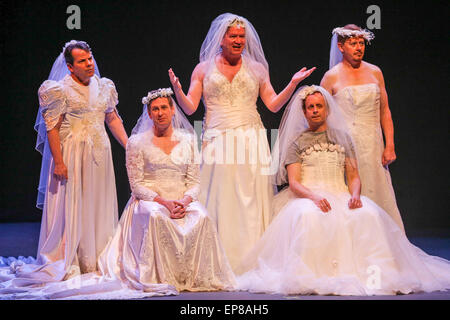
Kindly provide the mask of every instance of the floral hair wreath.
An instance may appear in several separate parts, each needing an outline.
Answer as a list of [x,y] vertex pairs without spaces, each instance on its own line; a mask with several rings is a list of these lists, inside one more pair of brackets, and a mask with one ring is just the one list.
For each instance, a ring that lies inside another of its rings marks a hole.
[[63,52],[64,52],[66,48],[70,45],[74,45],[78,43],[83,43],[89,46],[85,41],[72,40],[70,41],[65,43],[64,47],[63,48]]
[[70,41],[65,43],[64,47],[63,48],[63,52],[64,52],[66,48],[70,45],[73,45],[78,43],[78,41],[76,40],[72,40]]
[[170,97],[173,93],[172,89],[170,88],[158,88],[160,89],[150,91],[147,96],[142,98],[142,104],[148,104],[153,100],[160,97]]
[[300,98],[304,101],[308,96],[316,92],[320,92],[317,86],[313,85],[309,86],[307,86],[302,89],[298,94],[299,98]]
[[332,34],[336,34],[342,37],[348,38],[349,37],[363,37],[368,43],[375,38],[375,34],[370,31],[366,29],[359,30],[355,30],[347,29],[343,27],[339,27],[334,29],[333,28]]
[[241,17],[238,17],[234,18],[228,26],[229,27],[235,27],[239,29],[242,27],[243,28],[245,28],[245,24],[243,20],[241,19],[239,18]]

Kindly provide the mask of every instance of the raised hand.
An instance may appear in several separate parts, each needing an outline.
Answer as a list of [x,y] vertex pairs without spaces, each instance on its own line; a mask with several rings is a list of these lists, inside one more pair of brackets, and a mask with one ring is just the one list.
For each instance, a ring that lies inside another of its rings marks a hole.
[[174,90],[178,90],[181,91],[182,89],[182,87],[178,77],[177,78],[173,71],[171,67],[168,71],[170,81],[174,89]]
[[314,67],[308,70],[306,69],[308,68],[304,67],[296,73],[295,73],[291,81],[295,84],[297,85],[299,83],[303,80],[310,76],[312,72],[317,68],[315,67]]

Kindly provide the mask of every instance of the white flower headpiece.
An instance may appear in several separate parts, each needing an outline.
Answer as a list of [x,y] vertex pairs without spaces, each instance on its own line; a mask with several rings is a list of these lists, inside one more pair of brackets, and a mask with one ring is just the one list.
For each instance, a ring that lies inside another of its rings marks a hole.
[[63,52],[64,52],[66,48],[70,45],[73,45],[78,43],[80,41],[75,40],[71,40],[71,41],[65,43],[64,47],[63,48]]
[[142,98],[142,104],[148,104],[153,100],[159,97],[170,97],[173,93],[172,89],[170,88],[158,88],[160,89],[150,91],[147,96]]
[[245,24],[243,20],[242,21],[239,17],[235,17],[237,18],[234,18],[232,22],[227,26],[230,27],[235,27],[239,29],[242,27],[243,28],[245,28]]
[[310,95],[316,92],[320,92],[317,86],[313,85],[309,86],[307,86],[302,89],[298,94],[299,97],[303,100],[304,100]]
[[343,27],[340,27],[333,29],[332,34],[336,34],[343,37],[362,37],[368,42],[369,42],[375,38],[375,35],[370,31],[366,29],[359,30],[355,30],[347,29]]

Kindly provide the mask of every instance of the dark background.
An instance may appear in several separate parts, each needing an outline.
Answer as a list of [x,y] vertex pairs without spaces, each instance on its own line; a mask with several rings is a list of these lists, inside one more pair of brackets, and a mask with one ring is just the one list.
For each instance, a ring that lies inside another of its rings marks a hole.
[[[258,31],[270,69],[272,84],[277,92],[283,89],[295,71],[304,66],[316,66],[317,70],[302,84],[318,84],[328,68],[329,48],[332,28],[350,23],[366,26],[368,5],[377,4],[381,9],[381,30],[374,30],[376,38],[366,49],[365,60],[379,66],[383,71],[394,123],[397,160],[390,168],[399,207],[408,233],[418,234],[431,231],[449,236],[450,232],[447,150],[448,146],[449,56],[449,1],[394,1],[390,2],[370,1],[162,1],[1,1],[0,53],[2,85],[1,94],[1,183],[0,222],[40,221],[42,212],[34,207],[42,157],[35,149],[36,135],[33,128],[38,108],[37,90],[42,82],[47,79],[52,64],[66,42],[72,39],[87,41],[92,48],[102,76],[113,79],[119,94],[119,111],[129,134],[142,110],[141,97],[152,89],[171,86],[166,71],[172,66],[187,91],[192,70],[198,62],[199,49],[213,19],[221,13],[232,12],[246,17]],[[120,212],[124,208],[130,192],[124,164],[125,154],[118,143],[112,139],[112,144]],[[67,6],[75,4],[81,8],[81,30],[70,30],[66,28]],[[277,128],[283,112],[274,115],[258,101],[258,106],[266,128]],[[190,120],[202,120],[204,109],[202,104]]]

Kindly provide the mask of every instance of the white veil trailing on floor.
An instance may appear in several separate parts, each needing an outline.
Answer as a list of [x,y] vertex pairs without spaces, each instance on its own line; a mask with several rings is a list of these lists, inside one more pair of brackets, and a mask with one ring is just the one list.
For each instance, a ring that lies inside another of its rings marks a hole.
[[357,166],[354,151],[354,146],[351,138],[348,132],[345,119],[343,114],[329,93],[323,88],[319,86],[313,85],[311,86],[302,86],[295,92],[285,110],[279,128],[278,139],[274,147],[273,155],[274,163],[279,167],[272,171],[277,173],[273,176],[273,183],[277,185],[282,185],[288,183],[287,171],[285,165],[286,158],[291,144],[304,132],[310,128],[303,112],[303,105],[307,96],[318,91],[324,98],[328,108],[328,116],[326,121],[327,125],[327,134],[329,139],[336,144],[344,147],[351,160],[351,165]]
[[[42,155],[42,160],[36,206],[37,208],[42,209],[44,204],[47,185],[48,173],[50,164],[52,157],[48,142],[46,124],[39,109],[35,123],[34,128],[37,133],[37,137],[35,149]],[[70,74],[67,64],[64,57],[64,50],[69,44],[79,41],[72,40],[66,43],[62,51],[54,62],[47,80],[59,81],[63,79],[66,75]],[[100,76],[99,70],[94,58],[95,73],[99,78]]]

